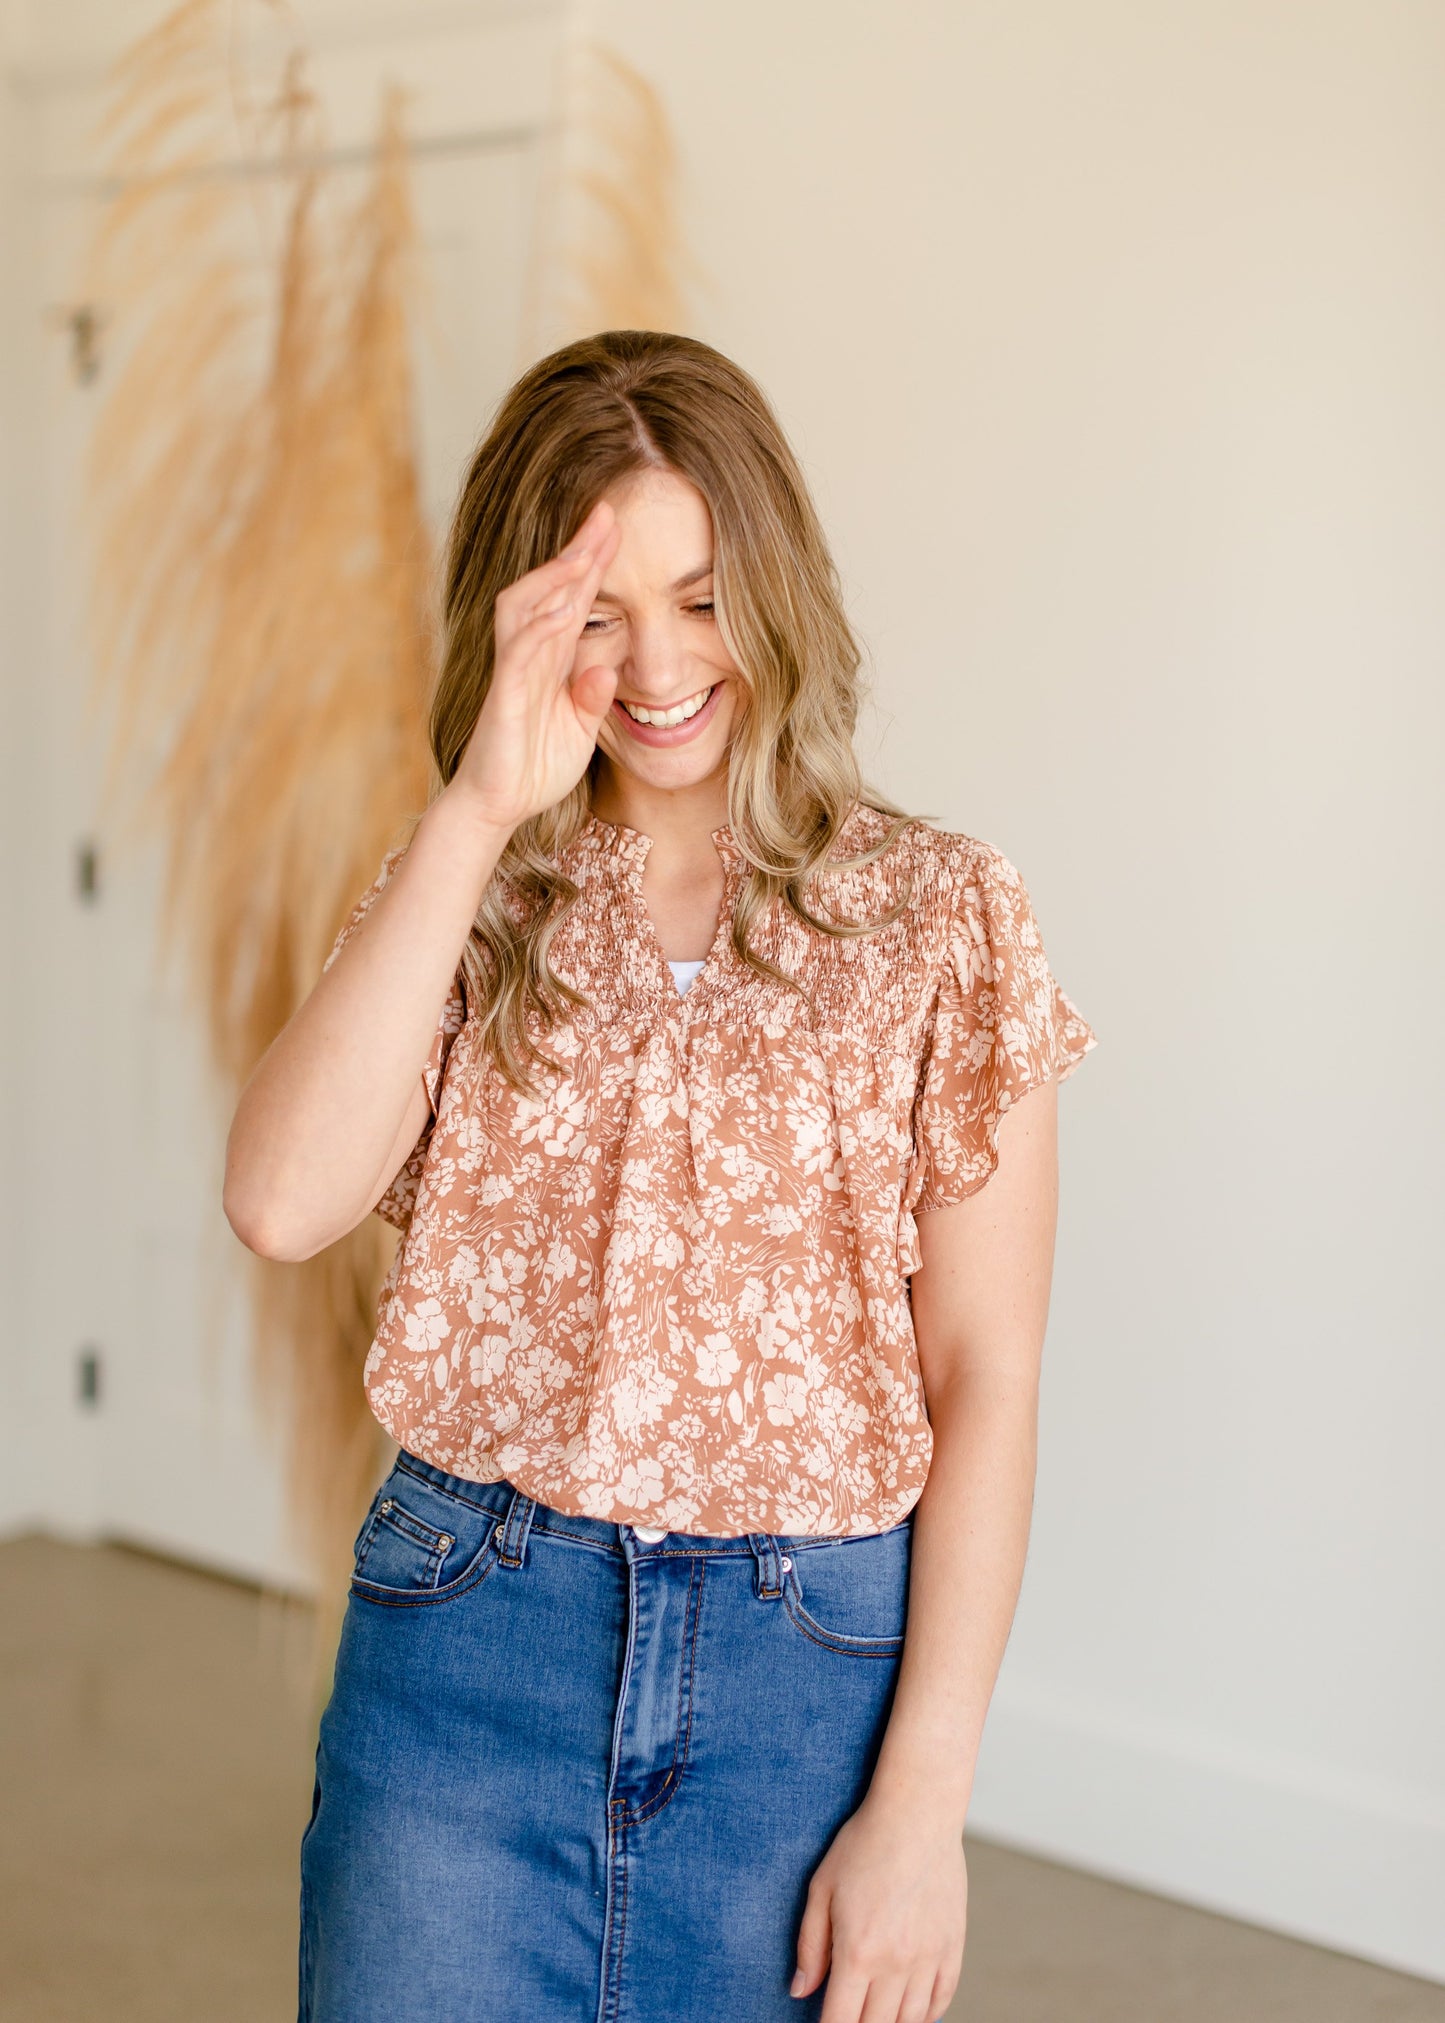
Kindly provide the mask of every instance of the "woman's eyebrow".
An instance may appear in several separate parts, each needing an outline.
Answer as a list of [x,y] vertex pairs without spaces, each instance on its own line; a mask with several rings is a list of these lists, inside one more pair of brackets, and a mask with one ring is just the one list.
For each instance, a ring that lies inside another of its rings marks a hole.
[[710,558],[675,581],[670,589],[677,591],[690,586],[712,573],[713,564]]
[[[676,580],[669,588],[669,594],[685,589],[710,575],[713,570],[713,562],[710,558]],[[599,587],[593,601],[596,603],[617,601],[614,595],[604,587]]]

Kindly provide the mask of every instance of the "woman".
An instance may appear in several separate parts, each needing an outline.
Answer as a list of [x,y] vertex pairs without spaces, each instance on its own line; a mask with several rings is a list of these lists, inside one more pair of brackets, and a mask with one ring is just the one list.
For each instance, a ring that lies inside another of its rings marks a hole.
[[269,1257],[307,1258],[376,1210],[406,1233],[384,1288],[364,1383],[399,1453],[362,1526],[302,1852],[301,2016],[308,2023],[692,2023],[820,2016],[828,2023],[920,2023],[943,2015],[959,1976],[965,1921],[964,1819],[981,1727],[1016,1601],[1032,1504],[1038,1372],[1055,1230],[1055,1090],[1094,1038],[1050,974],[1023,885],[997,850],[909,818],[861,786],[852,749],[859,655],[803,477],[758,387],[717,351],[678,336],[610,331],[542,359],[507,396],[466,477],[448,554],[445,655],[430,723],[440,789],[347,920],[315,989],[256,1069],[232,1125],[224,1203],[238,1235]]

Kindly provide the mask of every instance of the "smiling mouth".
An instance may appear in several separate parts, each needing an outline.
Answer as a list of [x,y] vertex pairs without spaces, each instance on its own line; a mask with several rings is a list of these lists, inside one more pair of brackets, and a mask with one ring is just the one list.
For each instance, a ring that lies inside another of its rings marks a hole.
[[619,705],[634,721],[659,727],[674,726],[687,721],[698,713],[707,704],[718,684],[713,684],[681,702],[665,709],[655,709],[619,700]]

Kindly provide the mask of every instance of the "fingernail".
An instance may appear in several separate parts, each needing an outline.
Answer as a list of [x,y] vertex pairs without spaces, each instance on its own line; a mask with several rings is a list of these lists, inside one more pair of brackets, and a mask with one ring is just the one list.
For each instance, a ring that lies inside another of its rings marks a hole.
[[795,1997],[801,1995],[805,1986],[805,1977],[803,1972],[800,1968],[793,1977],[790,1988],[790,1994]]

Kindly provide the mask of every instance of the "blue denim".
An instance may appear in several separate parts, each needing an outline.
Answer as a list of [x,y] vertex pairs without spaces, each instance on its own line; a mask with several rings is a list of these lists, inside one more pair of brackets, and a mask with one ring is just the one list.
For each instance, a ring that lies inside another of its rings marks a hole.
[[760,2023],[806,2023],[821,2013],[821,1995],[796,2001],[788,1995],[807,1883],[835,1833],[864,1796],[891,1701],[904,1632],[912,1521],[864,1538],[635,1536],[630,1527],[556,1513],[504,1483],[482,1485],[452,1477],[403,1449],[360,1529],[330,1698],[320,1724],[312,1815],[301,1842],[300,2023]]

